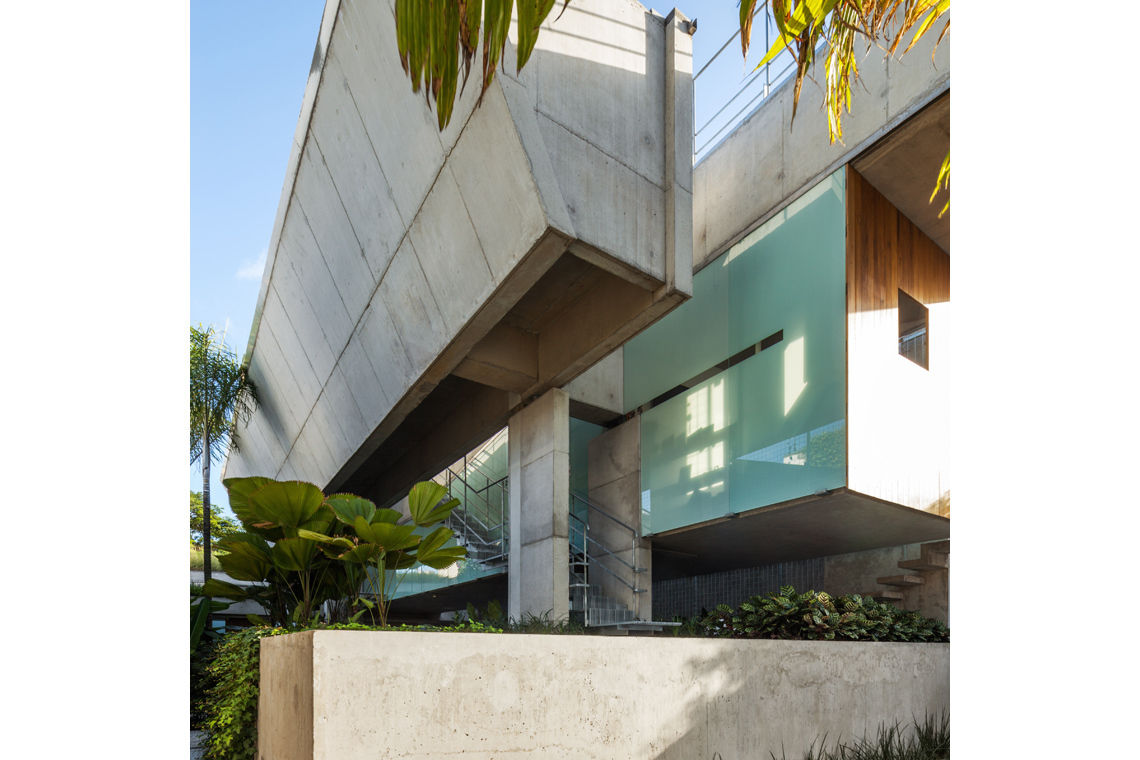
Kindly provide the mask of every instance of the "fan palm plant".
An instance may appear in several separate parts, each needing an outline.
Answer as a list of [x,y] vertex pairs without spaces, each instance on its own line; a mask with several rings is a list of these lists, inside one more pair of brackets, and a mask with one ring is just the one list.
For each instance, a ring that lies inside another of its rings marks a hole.
[[[222,458],[230,447],[237,449],[236,426],[251,416],[257,402],[257,391],[237,357],[224,343],[224,336],[219,336],[212,327],[192,326],[190,330],[190,453],[191,465],[200,461],[203,478],[202,500],[203,510],[202,540],[204,556],[211,557],[210,464]],[[211,579],[211,562],[204,563],[204,582]]]

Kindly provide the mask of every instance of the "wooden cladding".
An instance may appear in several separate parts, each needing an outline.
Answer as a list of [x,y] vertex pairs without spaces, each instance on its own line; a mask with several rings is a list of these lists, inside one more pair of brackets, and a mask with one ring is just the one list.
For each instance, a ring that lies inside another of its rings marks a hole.
[[901,289],[925,305],[949,301],[949,256],[897,209],[856,171],[849,166],[847,173],[847,231],[848,313],[897,308],[897,290]]

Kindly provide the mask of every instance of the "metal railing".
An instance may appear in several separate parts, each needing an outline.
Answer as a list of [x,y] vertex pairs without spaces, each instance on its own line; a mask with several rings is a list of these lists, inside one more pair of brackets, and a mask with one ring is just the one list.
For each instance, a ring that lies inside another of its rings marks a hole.
[[[763,66],[745,75],[744,80],[718,108],[694,130],[694,165],[708,155],[722,137],[727,135],[747,117],[764,100],[771,94],[773,88],[785,81],[795,68],[795,58],[788,50],[784,50]],[[760,48],[760,26],[763,31],[763,46],[760,56],[766,54],[778,34],[769,6],[766,2],[753,15],[752,48]],[[697,106],[702,105],[701,88],[697,81],[702,77],[726,77],[730,70],[722,66],[712,66],[741,34],[738,28],[697,72],[693,78]],[[712,85],[706,85],[705,91]]]
[[[578,492],[571,492],[569,536],[570,550],[570,576],[571,596],[577,603],[571,606],[580,608],[586,627],[633,621],[636,617],[635,611],[606,595],[599,580],[611,579],[635,594],[644,593],[645,589],[638,587],[638,576],[646,571],[637,564],[640,540],[639,532]],[[605,519],[611,536],[615,528],[621,537],[609,545],[595,536],[599,531],[590,527],[591,516],[598,516]],[[630,562],[617,553],[624,552],[625,545],[629,546]],[[576,505],[582,509],[575,510]]]
[[453,510],[446,523],[456,534],[458,541],[469,548],[468,558],[481,562],[487,563],[505,560],[509,552],[507,491],[508,477],[503,477],[479,488],[473,488],[462,475],[449,468],[444,473],[446,480],[445,486],[452,497],[460,499],[461,504]]

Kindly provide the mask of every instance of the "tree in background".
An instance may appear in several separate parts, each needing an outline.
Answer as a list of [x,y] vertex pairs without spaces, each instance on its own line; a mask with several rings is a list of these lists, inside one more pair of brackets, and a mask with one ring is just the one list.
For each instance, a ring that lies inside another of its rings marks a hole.
[[[202,508],[202,545],[204,557],[209,558],[211,553],[210,463],[222,458],[230,447],[237,448],[236,426],[250,417],[257,403],[257,391],[237,357],[224,343],[224,336],[218,336],[212,327],[191,326],[190,331],[190,450],[191,465],[200,461],[203,475]],[[211,562],[204,562],[204,582],[211,579]]]
[[[202,548],[205,517],[202,493],[190,491],[190,541],[192,546],[196,548]],[[235,520],[220,515],[215,511],[211,509],[210,520],[210,534],[212,542],[228,537],[241,529],[239,524]]]
[[[764,65],[786,48],[796,59],[793,119],[804,79],[809,76],[817,45],[825,41],[825,98],[830,142],[842,139],[842,111],[851,112],[852,83],[858,79],[857,40],[883,48],[887,55],[895,55],[911,33],[904,54],[951,9],[949,0],[739,0],[742,53],[747,57],[753,21],[759,9],[770,3],[778,33],[777,40],[756,68]],[[516,70],[521,71],[534,49],[541,26],[557,0],[458,0],[430,3],[419,0],[397,0],[395,22],[400,61],[417,94],[423,87],[430,104],[434,102],[440,131],[447,126],[452,112],[462,65],[464,87],[479,46],[483,52],[481,77],[483,93],[491,85],[496,67],[503,57],[514,6],[518,5]],[[940,171],[931,200],[949,185],[949,153]],[[939,43],[949,32],[948,17],[940,30]],[[570,0],[563,0],[563,11]]]

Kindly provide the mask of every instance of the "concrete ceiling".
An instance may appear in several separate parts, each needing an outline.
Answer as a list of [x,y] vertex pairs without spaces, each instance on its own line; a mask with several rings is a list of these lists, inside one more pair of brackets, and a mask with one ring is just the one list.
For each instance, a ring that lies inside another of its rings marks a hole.
[[824,496],[814,496],[794,502],[763,508],[731,518],[722,518],[693,527],[653,536],[653,573],[656,580],[860,551],[881,547],[949,538],[950,519],[882,501],[845,489],[841,489]]
[[874,145],[851,163],[856,170],[944,251],[950,253],[950,210],[938,219],[938,214],[944,204],[945,195],[941,193],[934,203],[928,202],[942,162],[949,151],[950,119],[950,95],[948,91]]

